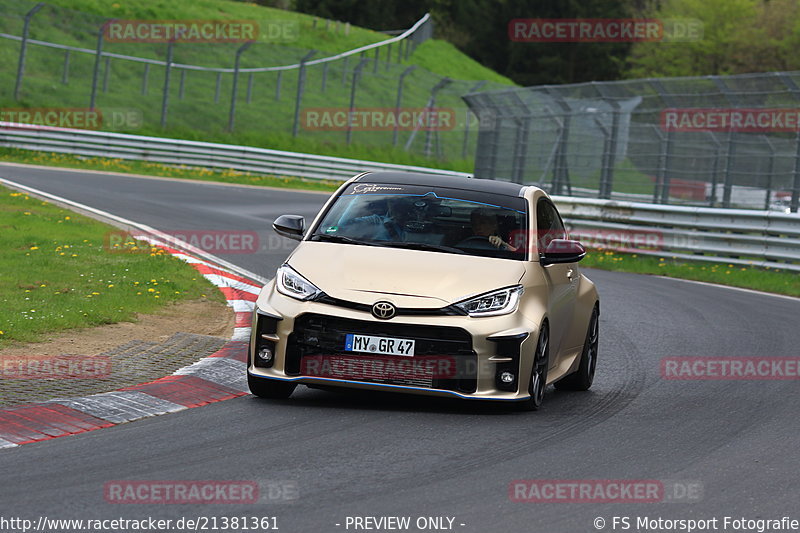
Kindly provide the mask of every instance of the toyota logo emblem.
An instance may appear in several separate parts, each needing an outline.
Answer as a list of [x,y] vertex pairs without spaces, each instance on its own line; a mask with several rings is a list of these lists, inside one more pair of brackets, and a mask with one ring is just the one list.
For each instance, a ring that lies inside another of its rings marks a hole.
[[392,304],[388,302],[384,301],[376,302],[372,307],[372,313],[376,318],[385,320],[390,319],[395,316],[397,311],[396,307]]

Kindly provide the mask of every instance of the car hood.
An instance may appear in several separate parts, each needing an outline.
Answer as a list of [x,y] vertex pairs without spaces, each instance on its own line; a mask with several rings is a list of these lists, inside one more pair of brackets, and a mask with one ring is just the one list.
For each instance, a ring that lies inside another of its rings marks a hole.
[[402,307],[436,308],[459,301],[465,297],[475,295],[518,283],[525,271],[524,263],[520,261],[437,252],[320,242],[303,241],[287,261],[290,266],[330,296],[360,303],[371,304],[382,298]]

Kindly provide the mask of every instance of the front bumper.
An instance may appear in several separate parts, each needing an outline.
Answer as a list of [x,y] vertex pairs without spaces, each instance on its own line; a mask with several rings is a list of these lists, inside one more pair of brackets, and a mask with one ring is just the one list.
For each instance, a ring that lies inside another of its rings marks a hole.
[[[537,325],[526,320],[520,311],[502,316],[475,318],[467,316],[442,314],[398,316],[390,320],[377,320],[369,312],[326,303],[294,300],[275,291],[273,281],[263,289],[254,312],[247,372],[252,376],[313,385],[400,392],[422,395],[486,400],[521,401],[529,398],[527,387],[538,332]],[[416,340],[416,352],[413,358],[344,352],[344,337],[350,333]],[[256,352],[266,345],[274,354],[270,365],[256,364]],[[348,369],[356,368],[369,370],[340,374],[345,364]],[[392,371],[404,366],[410,373]],[[508,374],[515,376],[512,382],[508,381]],[[387,370],[383,375],[375,369]]]

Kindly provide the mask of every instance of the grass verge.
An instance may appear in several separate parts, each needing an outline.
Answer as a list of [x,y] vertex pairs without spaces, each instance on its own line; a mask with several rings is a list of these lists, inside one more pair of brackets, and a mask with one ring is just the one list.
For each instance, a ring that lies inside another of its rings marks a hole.
[[169,303],[189,299],[206,299],[223,302],[225,298],[218,290],[188,265],[159,249],[112,251],[107,248],[107,237],[115,228],[19,192],[0,187],[0,246],[3,250],[0,260],[0,348],[15,341],[26,342],[41,340],[42,335],[56,331],[134,320],[136,313],[151,313]]
[[580,265],[590,268],[641,274],[655,275],[706,282],[756,290],[766,292],[800,297],[800,273],[752,266],[744,267],[727,263],[713,263],[702,261],[690,261],[673,258],[668,255],[658,256],[642,255],[600,250],[590,250]]

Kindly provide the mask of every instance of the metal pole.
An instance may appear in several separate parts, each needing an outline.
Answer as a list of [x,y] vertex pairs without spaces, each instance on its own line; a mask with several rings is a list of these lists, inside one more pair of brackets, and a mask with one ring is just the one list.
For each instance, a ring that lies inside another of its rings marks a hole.
[[716,203],[716,197],[719,163],[721,151],[721,144],[717,139],[713,132],[709,132],[710,137],[715,146],[715,153],[712,167],[711,186],[709,205],[710,207],[714,207]]
[[24,77],[25,63],[30,22],[32,18],[39,10],[45,6],[45,3],[40,2],[27,12],[24,18],[23,35],[22,33],[20,52],[19,56],[17,73],[14,91],[14,99],[19,100],[23,77]]
[[321,92],[325,92],[326,88],[327,80],[327,75],[329,66],[329,62],[325,62],[323,65],[322,77],[321,88]]
[[305,63],[318,51],[314,50],[311,50],[301,59],[298,74],[298,80],[294,116],[292,135],[293,137],[297,136],[299,128],[300,109],[305,81]]
[[[443,77],[431,90],[431,94],[426,106],[426,112],[435,106],[435,102],[437,93],[446,86],[454,81],[448,77]],[[405,150],[408,151],[421,124],[422,118],[421,116],[405,145]],[[430,128],[427,128],[425,142],[424,152],[426,156],[430,156],[431,148],[431,132]]]
[[[470,126],[470,110],[467,106],[465,116],[465,131],[463,140],[462,145],[462,153],[461,157],[466,159],[468,146],[468,141]],[[479,82],[475,85],[469,89],[467,94],[476,92],[484,86],[488,82],[485,80]]]
[[248,41],[238,48],[235,54],[235,60],[232,85],[231,99],[228,122],[228,131],[232,132],[234,127],[236,102],[241,55],[253,44],[253,41]]
[[400,111],[404,78],[418,67],[412,65],[404,70],[404,71],[399,77],[395,108],[395,123],[393,133],[393,146],[396,146],[398,142],[398,124],[397,122]]
[[792,194],[790,202],[790,210],[795,213],[800,212],[800,131],[796,138],[796,148],[793,172],[793,185]]
[[90,109],[94,110],[96,101],[98,79],[99,77],[100,62],[102,57],[102,51],[105,27],[105,25],[99,29],[98,33],[96,51],[91,90],[90,103]]
[[352,136],[352,127],[351,118],[355,108],[355,98],[357,85],[359,76],[364,65],[369,61],[367,57],[362,57],[358,64],[355,68],[353,72],[350,95],[349,111],[347,121],[346,142],[349,146],[351,142]]
[[174,41],[169,41],[167,49],[167,55],[165,67],[165,75],[162,96],[162,100],[160,124],[161,128],[165,128],[166,126],[169,98],[170,79],[173,57],[173,53]]
[[373,74],[377,73],[378,69],[380,54],[380,48],[378,47],[376,48],[375,49],[375,55],[373,67]]
[[763,137],[769,148],[770,152],[770,156],[768,161],[767,178],[765,201],[765,210],[769,209],[771,199],[772,191],[774,164],[775,155],[776,151],[772,142],[770,141],[768,136],[764,135]]
[[391,62],[391,44],[393,43],[388,43],[386,46],[386,56],[387,58],[385,62],[385,69],[386,71],[390,70]]
[[185,82],[187,70],[181,69],[181,73],[179,83],[179,99],[183,99],[184,98],[185,90]]
[[111,65],[111,60],[110,56],[105,56],[104,67],[103,82],[102,93],[106,93],[108,89],[108,84]]
[[62,84],[68,84],[69,80],[69,76],[70,56],[71,51],[66,49],[65,54],[62,75]]
[[276,93],[275,97],[276,101],[280,100],[282,77],[283,72],[282,71],[278,71],[276,83]]
[[254,73],[250,73],[248,77],[247,92],[246,101],[249,105],[250,104],[252,99],[252,91],[254,79]]
[[148,90],[148,86],[150,67],[150,63],[145,63],[143,76],[142,83],[141,94],[146,95]]
[[221,86],[221,81],[222,73],[218,71],[216,78],[215,90],[214,101],[216,103],[220,102],[219,101]]
[[341,85],[344,86],[346,82],[346,76],[349,59],[349,56],[344,58],[343,70],[342,71]]

